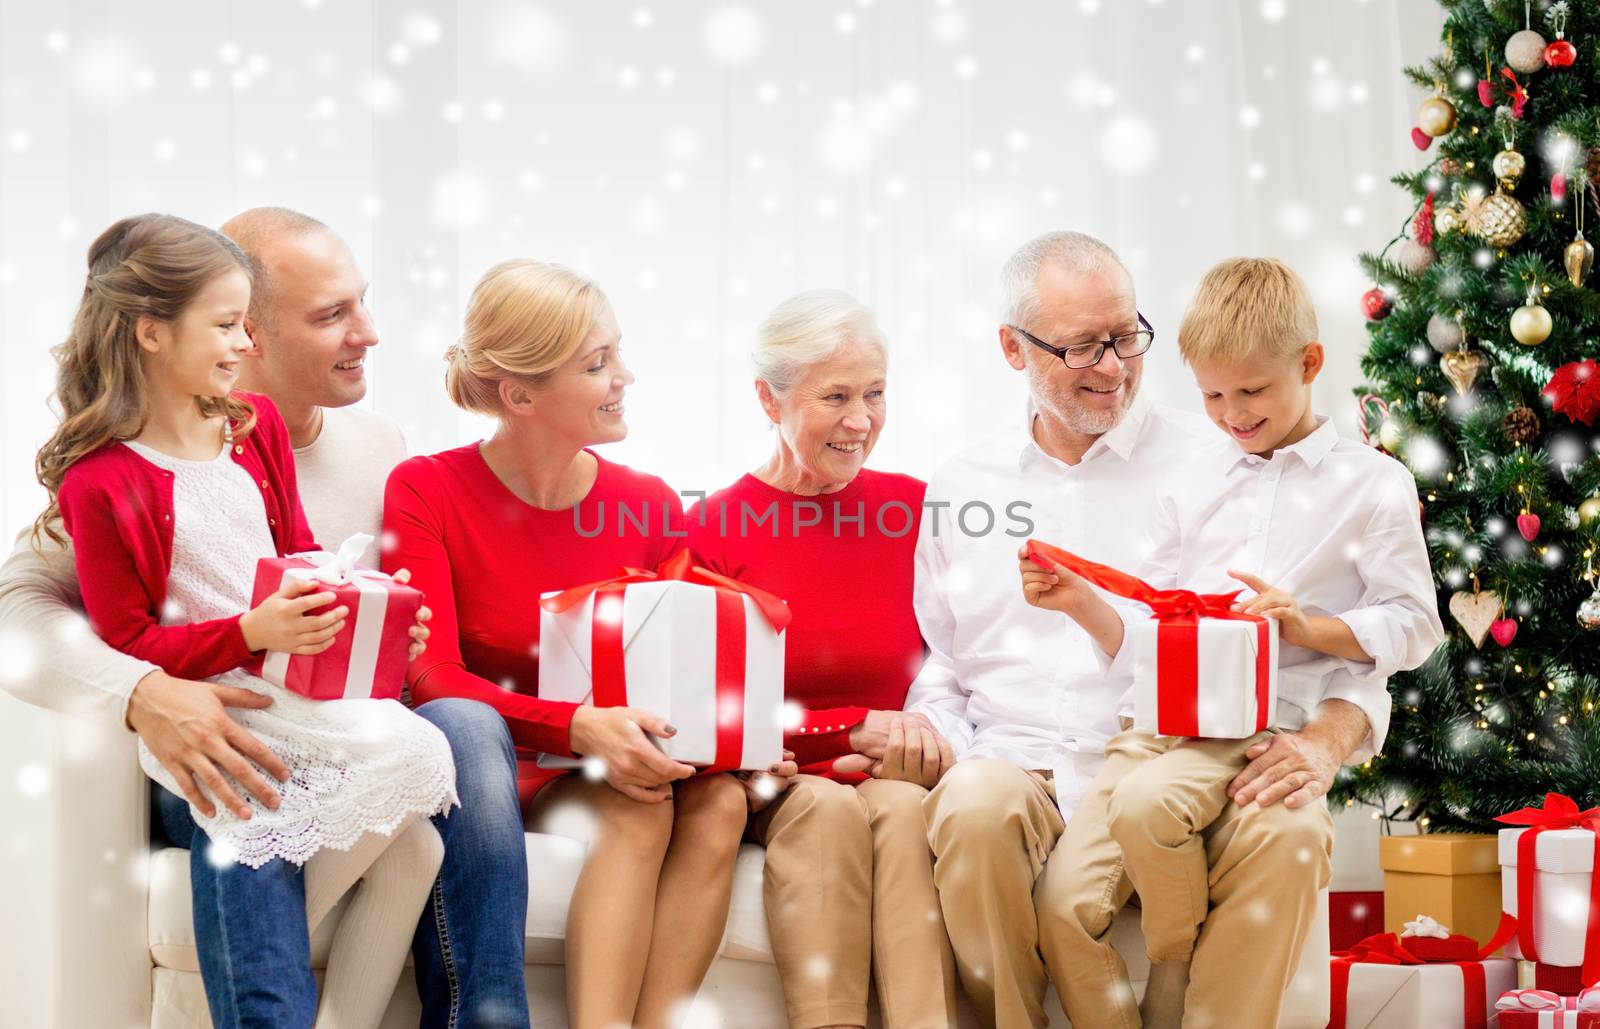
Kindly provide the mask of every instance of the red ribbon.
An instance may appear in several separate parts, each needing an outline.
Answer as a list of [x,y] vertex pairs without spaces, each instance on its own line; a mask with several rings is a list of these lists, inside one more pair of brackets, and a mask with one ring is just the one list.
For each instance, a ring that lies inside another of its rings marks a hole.
[[1572,798],[1556,793],[1547,793],[1543,808],[1526,807],[1495,818],[1499,822],[1527,827],[1517,840],[1517,894],[1519,931],[1518,940],[1523,959],[1537,962],[1535,923],[1537,910],[1537,886],[1536,843],[1539,833],[1560,829],[1585,829],[1594,834],[1595,848],[1581,977],[1585,988],[1600,982],[1600,807],[1581,810]]
[[1377,934],[1364,939],[1348,950],[1334,954],[1330,970],[1331,1003],[1329,1029],[1346,1029],[1347,1017],[1348,986],[1351,967],[1356,964],[1413,965],[1454,965],[1463,971],[1463,1029],[1484,1029],[1487,1023],[1487,1006],[1485,973],[1481,961],[1503,947],[1516,930],[1517,920],[1504,913],[1493,939],[1478,949],[1477,961],[1441,961],[1419,956],[1407,947],[1404,939],[1392,933]]
[[1198,625],[1201,617],[1256,622],[1258,641],[1256,667],[1256,731],[1264,730],[1269,725],[1268,690],[1270,675],[1270,630],[1267,618],[1231,610],[1239,591],[1223,594],[1203,594],[1181,589],[1159,589],[1112,567],[1093,562],[1032,538],[1026,543],[1029,559],[1046,568],[1059,564],[1109,592],[1148,605],[1159,622],[1157,633],[1158,702],[1159,706],[1157,732],[1163,735],[1199,737],[1198,704]]
[[1514,118],[1520,119],[1529,98],[1527,91],[1518,81],[1513,71],[1507,67],[1502,67],[1501,76],[1509,79],[1511,83],[1508,92],[1513,102],[1512,113]]
[[614,578],[577,586],[540,600],[541,607],[553,613],[565,612],[593,594],[594,601],[591,619],[591,670],[594,704],[601,707],[628,706],[623,629],[623,598],[628,585],[652,581],[683,581],[715,589],[715,688],[716,748],[713,763],[706,771],[734,770],[742,766],[746,640],[743,596],[749,596],[776,633],[782,633],[792,617],[786,603],[775,596],[694,564],[688,551],[680,550],[654,571],[624,566]]

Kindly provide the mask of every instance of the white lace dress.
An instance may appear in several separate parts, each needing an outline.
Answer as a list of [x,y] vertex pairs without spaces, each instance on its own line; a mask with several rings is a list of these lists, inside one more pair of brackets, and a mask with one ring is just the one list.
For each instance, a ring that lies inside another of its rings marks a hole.
[[[391,833],[410,814],[432,815],[456,804],[453,758],[443,733],[397,701],[366,699],[313,701],[236,668],[210,680],[272,696],[274,704],[262,710],[228,708],[231,717],[271,749],[287,764],[292,778],[276,786],[283,802],[276,811],[266,808],[229,777],[229,782],[250,805],[252,817],[242,821],[220,805],[216,817],[207,818],[191,806],[193,816],[223,857],[254,868],[278,857],[300,865],[322,848],[349,849],[364,832]],[[248,471],[234,461],[225,447],[213,461],[183,461],[130,441],[138,455],[173,474],[174,538],[162,624],[184,624],[235,615],[249,610],[257,560],[277,554],[261,496]],[[177,783],[140,741],[140,764],[151,778],[181,796]]]

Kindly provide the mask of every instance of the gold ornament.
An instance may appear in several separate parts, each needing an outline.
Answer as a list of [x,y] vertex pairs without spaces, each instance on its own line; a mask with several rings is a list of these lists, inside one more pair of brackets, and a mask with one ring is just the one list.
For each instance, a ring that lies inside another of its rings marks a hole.
[[1463,590],[1453,594],[1448,605],[1450,614],[1464,628],[1476,647],[1480,648],[1492,625],[1503,609],[1503,602],[1493,591],[1481,591],[1471,592]]
[[1597,589],[1592,595],[1580,604],[1577,613],[1577,620],[1582,627],[1590,629],[1600,629],[1600,589]]
[[1511,189],[1525,171],[1526,161],[1523,155],[1516,151],[1508,148],[1497,153],[1492,162],[1492,169],[1495,176],[1504,188]]
[[1543,343],[1549,336],[1553,327],[1552,319],[1547,309],[1540,303],[1535,289],[1530,288],[1526,303],[1515,311],[1510,318],[1510,330],[1512,335],[1518,342],[1531,346]]
[[1521,204],[1503,190],[1498,190],[1493,194],[1475,203],[1469,200],[1467,223],[1469,230],[1495,247],[1511,247],[1523,236],[1526,226],[1526,213]]
[[1479,373],[1489,363],[1481,351],[1471,350],[1462,350],[1444,354],[1440,360],[1441,367],[1445,375],[1459,394],[1463,395],[1471,390]]
[[1575,286],[1582,286],[1592,269],[1595,255],[1594,247],[1584,239],[1578,238],[1568,244],[1564,251],[1563,262],[1570,281]]
[[1581,524],[1590,524],[1600,519],[1600,494],[1589,498],[1578,505],[1577,512]]
[[1381,448],[1392,453],[1398,451],[1403,438],[1400,428],[1392,418],[1385,418],[1381,424],[1377,435]]
[[1417,118],[1418,126],[1429,137],[1439,137],[1451,131],[1456,126],[1457,114],[1456,109],[1448,100],[1436,95],[1423,102],[1419,109]]
[[1451,234],[1461,228],[1462,222],[1462,216],[1460,211],[1454,207],[1446,205],[1438,208],[1434,216],[1434,226],[1437,233],[1442,236]]

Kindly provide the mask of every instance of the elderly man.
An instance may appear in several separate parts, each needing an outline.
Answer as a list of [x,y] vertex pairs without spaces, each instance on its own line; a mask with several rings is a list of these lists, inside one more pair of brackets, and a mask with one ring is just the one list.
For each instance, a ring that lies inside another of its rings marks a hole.
[[[239,388],[268,394],[280,409],[291,434],[301,498],[316,539],[331,547],[356,531],[378,535],[387,474],[406,456],[399,428],[377,414],[351,407],[365,395],[364,359],[379,339],[365,304],[366,282],[345,243],[316,219],[285,209],[261,208],[240,214],[222,227],[250,256],[256,277],[244,325],[256,348],[245,364]],[[437,882],[418,926],[413,951],[425,1026],[526,1027],[528,1015],[523,968],[523,928],[527,889],[526,860],[510,734],[494,709],[470,701],[442,700],[417,709],[446,734],[456,761],[460,808],[434,819],[447,851]],[[12,687],[21,699],[63,712],[120,722],[139,735],[199,808],[210,813],[213,801],[247,811],[223,772],[269,806],[277,793],[256,766],[281,780],[289,774],[281,760],[228,717],[224,706],[264,706],[271,699],[232,687],[182,680],[84,635],[78,645],[56,650],[32,680]],[[209,1006],[215,1026],[311,1026],[317,989],[310,975],[303,878],[298,867],[276,861],[258,870],[191,861],[196,942]],[[65,638],[81,621],[72,555],[61,547],[35,552],[25,534],[0,571],[0,625],[36,640]],[[162,790],[163,815],[173,843],[201,852],[205,842],[182,799]]]
[[[1137,309],[1131,275],[1108,246],[1081,233],[1048,233],[1024,245],[1005,266],[1006,320],[999,328],[1000,351],[1028,383],[1027,416],[941,466],[928,487],[927,504],[949,511],[942,525],[925,515],[916,552],[915,608],[931,654],[908,695],[907,710],[926,714],[954,746],[960,760],[925,801],[938,892],[962,981],[986,1025],[1043,1027],[1047,968],[1076,1024],[1108,1029],[1141,1025],[1125,969],[1108,938],[1112,912],[1129,897],[1126,884],[1095,912],[1075,911],[1067,899],[1086,859],[1056,846],[1076,806],[1104,801],[1085,794],[1117,725],[1118,701],[1127,684],[1106,676],[1102,655],[1075,622],[1025,602],[1016,568],[1018,542],[1029,535],[1060,544],[1096,561],[1134,571],[1154,484],[1179,466],[1210,432],[1202,420],[1156,407],[1138,398],[1143,359],[1155,335]],[[1211,903],[1190,967],[1155,966],[1146,993],[1152,1025],[1183,1010],[1183,1025],[1272,1027],[1329,872],[1332,828],[1322,797],[1342,762],[1370,754],[1388,725],[1388,695],[1379,689],[1357,703],[1324,698],[1303,726],[1249,752],[1252,762],[1229,787],[1234,801],[1205,832]],[[1272,919],[1257,917],[1262,903],[1271,905]]]

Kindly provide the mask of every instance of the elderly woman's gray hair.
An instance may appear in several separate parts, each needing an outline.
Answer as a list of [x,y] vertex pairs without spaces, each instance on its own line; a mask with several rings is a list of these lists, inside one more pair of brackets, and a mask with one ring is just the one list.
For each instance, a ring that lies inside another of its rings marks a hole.
[[1034,321],[1038,312],[1037,280],[1041,266],[1049,264],[1071,271],[1088,274],[1114,268],[1131,278],[1124,263],[1107,244],[1087,234],[1071,231],[1057,231],[1044,234],[1023,244],[1008,260],[1001,271],[1006,304],[1005,317],[1008,324],[1025,327]]
[[810,368],[830,358],[848,342],[871,347],[887,359],[887,344],[871,310],[844,291],[816,288],[796,295],[778,304],[759,327],[752,356],[757,376],[778,396],[786,395]]

